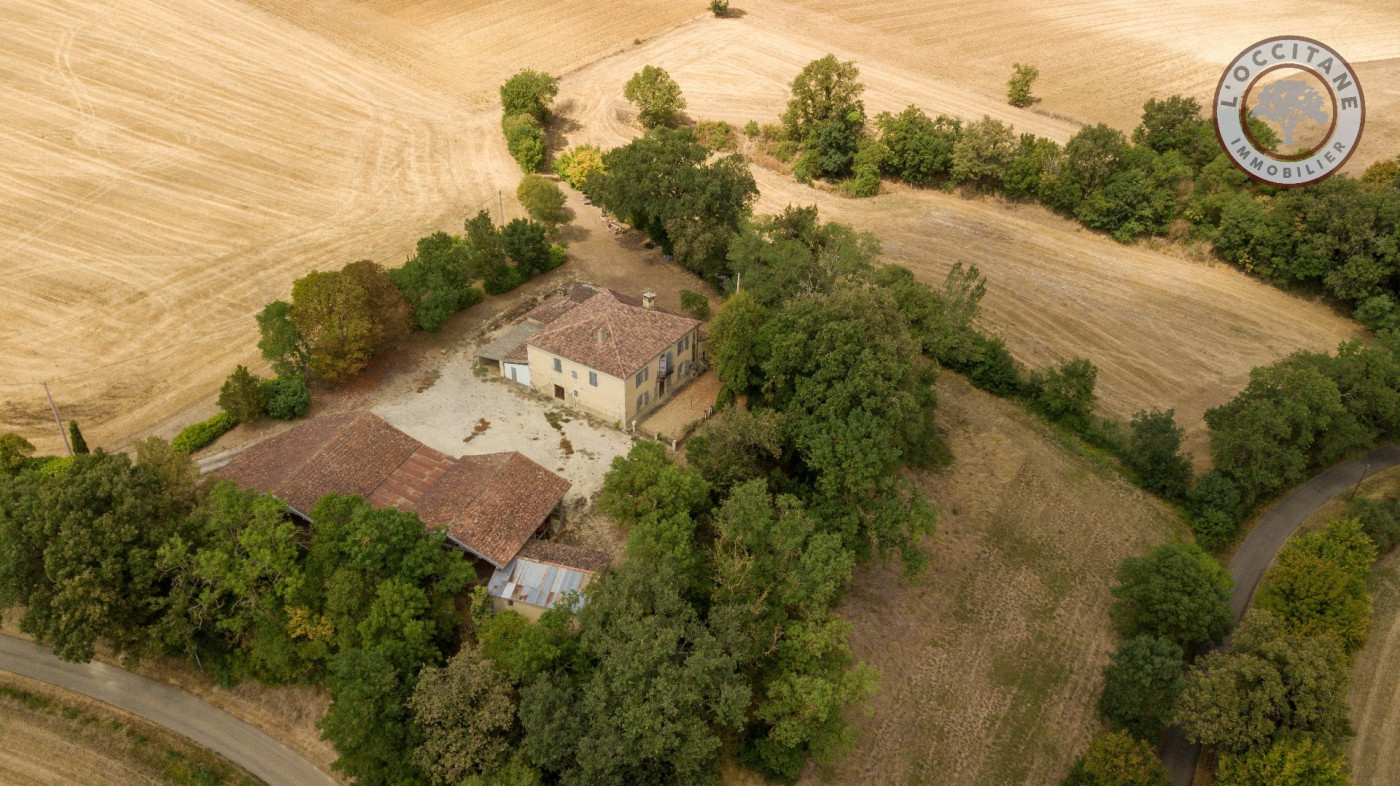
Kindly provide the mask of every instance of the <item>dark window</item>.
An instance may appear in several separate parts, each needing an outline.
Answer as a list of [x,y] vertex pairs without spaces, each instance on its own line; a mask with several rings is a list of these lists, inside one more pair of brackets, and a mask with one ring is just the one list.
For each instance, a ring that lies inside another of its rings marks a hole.
[[596,372],[590,371],[589,374],[589,381],[591,386],[598,387],[598,378]]
[[553,367],[556,372],[562,371],[562,361],[558,358],[553,359]]

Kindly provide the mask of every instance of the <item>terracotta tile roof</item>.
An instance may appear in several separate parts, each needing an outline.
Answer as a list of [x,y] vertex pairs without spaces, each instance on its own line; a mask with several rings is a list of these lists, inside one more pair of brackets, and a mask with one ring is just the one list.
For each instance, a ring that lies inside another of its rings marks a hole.
[[545,300],[526,314],[525,319],[547,325],[577,305],[589,299],[600,290],[592,285],[574,282],[568,290]]
[[541,539],[534,539],[527,543],[520,551],[516,558],[593,573],[599,572],[611,566],[612,556],[604,552]]
[[560,315],[528,339],[527,344],[619,378],[630,376],[698,326],[697,320],[656,309],[646,309],[615,292],[605,289]]
[[428,527],[442,527],[459,544],[498,566],[506,565],[533,535],[572,484],[515,451],[456,459],[427,447],[367,411],[321,417],[245,449],[214,476],[276,496],[306,516],[325,494],[357,494],[375,506],[416,512]]

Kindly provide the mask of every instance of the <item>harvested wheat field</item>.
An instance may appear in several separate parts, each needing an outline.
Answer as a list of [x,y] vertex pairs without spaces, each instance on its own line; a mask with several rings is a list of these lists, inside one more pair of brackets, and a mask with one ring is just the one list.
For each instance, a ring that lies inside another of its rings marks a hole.
[[943,511],[927,575],[918,583],[903,582],[895,565],[860,569],[838,614],[853,623],[852,645],[857,657],[881,671],[880,690],[869,705],[872,714],[850,713],[860,735],[853,756],[824,773],[811,766],[806,782],[974,784],[1056,784],[1099,726],[1095,709],[1101,671],[1115,642],[1108,616],[1112,578],[1119,561],[1183,534],[1183,526],[1164,505],[1058,444],[1043,425],[1013,405],[976,390],[960,377],[945,373],[939,381],[939,421],[948,432],[956,463],[946,472],[924,478],[922,485]]
[[1400,646],[1400,551],[1384,557],[1373,570],[1370,587],[1373,599],[1374,609],[1369,643],[1357,655],[1349,703],[1352,709],[1351,720],[1356,732],[1348,748],[1348,758],[1352,767],[1352,780],[1358,786],[1382,786],[1400,781]]

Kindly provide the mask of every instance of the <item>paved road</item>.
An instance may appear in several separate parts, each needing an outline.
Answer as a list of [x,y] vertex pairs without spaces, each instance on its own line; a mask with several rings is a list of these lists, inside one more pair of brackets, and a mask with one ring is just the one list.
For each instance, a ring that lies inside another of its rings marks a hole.
[[[1359,458],[1335,466],[1300,485],[1263,515],[1238,549],[1229,566],[1235,584],[1230,605],[1237,622],[1242,618],[1263,574],[1288,537],[1310,516],[1335,497],[1353,489],[1361,478],[1400,465],[1400,445],[1392,444],[1378,448]],[[1200,749],[1186,741],[1179,728],[1173,727],[1168,731],[1162,752],[1173,786],[1190,786]]]
[[336,782],[285,745],[259,730],[223,711],[165,684],[101,663],[75,664],[61,661],[48,650],[22,639],[0,634],[0,669],[59,686],[140,716],[180,734],[236,763],[272,786],[333,786]]

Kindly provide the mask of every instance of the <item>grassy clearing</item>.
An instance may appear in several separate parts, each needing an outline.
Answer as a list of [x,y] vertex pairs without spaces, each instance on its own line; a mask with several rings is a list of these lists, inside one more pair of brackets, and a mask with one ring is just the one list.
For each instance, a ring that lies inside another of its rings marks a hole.
[[218,755],[160,727],[100,703],[42,683],[0,671],[0,783],[70,782],[92,784],[179,784],[193,786],[212,786],[216,784],[260,784],[260,780]]
[[854,625],[852,643],[857,655],[881,671],[880,691],[865,714],[852,715],[861,735],[851,758],[827,770],[809,768],[806,782],[985,784],[1056,784],[1099,726],[1096,711],[1101,669],[1115,641],[1107,613],[1114,573],[1120,560],[1169,539],[1187,537],[1185,528],[1170,508],[1127,483],[1115,471],[1070,449],[1049,427],[1012,404],[976,390],[959,377],[946,373],[939,382],[940,416],[957,460],[945,473],[919,478],[943,512],[928,574],[920,583],[902,582],[895,567],[862,568],[840,613]]

